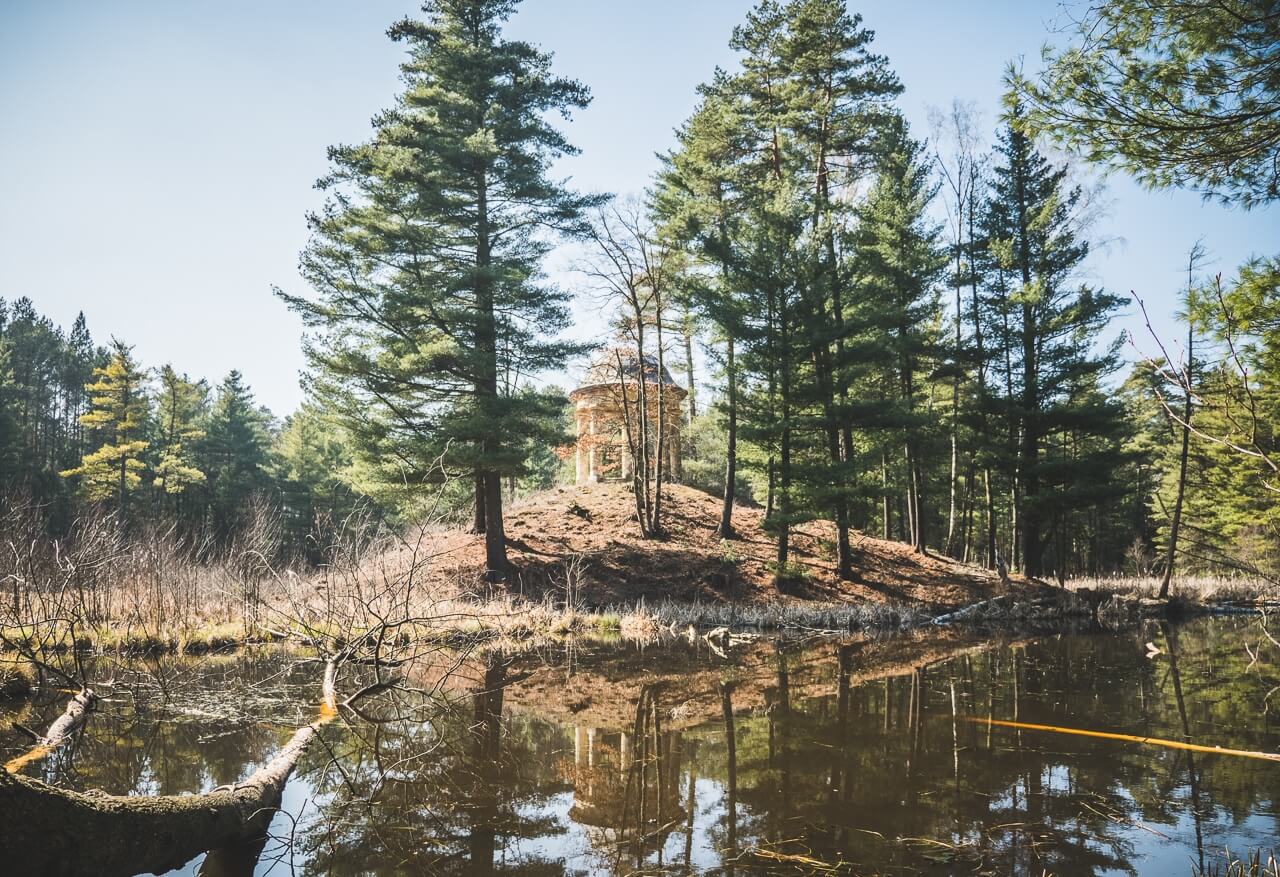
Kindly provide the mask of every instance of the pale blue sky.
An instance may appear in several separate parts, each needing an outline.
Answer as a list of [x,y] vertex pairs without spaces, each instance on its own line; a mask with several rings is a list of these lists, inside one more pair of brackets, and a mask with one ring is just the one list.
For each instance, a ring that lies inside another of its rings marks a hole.
[[[82,308],[97,340],[115,334],[132,343],[146,365],[165,363],[214,380],[239,367],[265,403],[282,416],[299,403],[300,324],[269,292],[272,284],[303,292],[295,262],[305,239],[304,213],[320,204],[312,182],[324,172],[326,146],[365,138],[370,118],[395,94],[401,48],[384,37],[388,24],[418,8],[409,0],[183,3],[136,0],[8,0],[0,5],[0,298],[32,297],[38,308],[66,326]],[[642,4],[578,0],[526,0],[508,31],[555,52],[557,72],[581,79],[593,89],[595,103],[567,128],[584,153],[560,168],[583,189],[627,193],[643,188],[695,100],[694,88],[718,65],[731,65],[728,35],[752,4],[747,0],[651,0]],[[918,135],[927,134],[926,108],[958,98],[976,100],[993,128],[1005,63],[1024,55],[1032,64],[1062,15],[1057,2],[853,1],[907,87],[901,102]],[[1224,273],[1250,255],[1280,251],[1280,211],[1229,211],[1189,193],[1146,193],[1122,177],[1109,182],[1110,212],[1096,231],[1114,243],[1092,257],[1090,275],[1114,291],[1140,290],[1166,327],[1185,250],[1202,234]],[[598,305],[586,299],[576,308],[582,337],[598,335]],[[561,255],[551,265],[558,280],[577,284]],[[1116,325],[1140,328],[1131,315]]]

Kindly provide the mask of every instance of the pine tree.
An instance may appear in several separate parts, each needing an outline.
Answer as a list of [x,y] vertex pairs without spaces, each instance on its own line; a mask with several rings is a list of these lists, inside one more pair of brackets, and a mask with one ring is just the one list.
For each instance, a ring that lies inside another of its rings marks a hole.
[[100,358],[99,351],[94,347],[83,312],[79,312],[67,337],[60,381],[63,395],[62,412],[63,431],[65,436],[63,457],[67,462],[63,465],[70,465],[84,453],[84,431],[79,419],[88,409],[89,399],[84,387],[92,380],[93,369]]
[[256,404],[252,393],[239,371],[232,370],[218,387],[214,402],[202,426],[205,436],[199,441],[196,467],[205,473],[209,510],[217,535],[224,540],[231,537],[242,520],[250,497],[269,485],[270,414]]
[[576,151],[548,119],[586,106],[590,96],[584,85],[552,75],[549,55],[528,44],[502,38],[501,26],[516,8],[514,0],[437,0],[425,4],[426,21],[400,21],[389,33],[410,48],[402,69],[405,88],[394,107],[374,118],[374,138],[365,144],[330,149],[334,171],[319,183],[331,196],[323,213],[310,219],[313,238],[302,258],[302,269],[319,300],[286,297],[316,333],[306,345],[317,396],[339,419],[369,471],[393,484],[438,482],[445,473],[473,474],[486,537],[488,578],[498,582],[506,573],[501,477],[522,472],[529,437],[560,412],[561,400],[542,394],[518,392],[507,376],[527,376],[561,364],[582,348],[554,340],[568,320],[565,293],[545,283],[539,269],[548,246],[546,231],[581,232],[581,211],[592,203],[547,176],[552,160]]
[[306,555],[314,562],[320,562],[331,540],[346,519],[357,508],[357,499],[347,482],[352,461],[350,449],[340,428],[313,401],[308,400],[286,419],[275,444],[272,456],[273,469],[282,497],[289,547]]
[[887,132],[881,170],[859,212],[859,220],[853,235],[852,260],[858,272],[857,322],[864,329],[864,350],[853,352],[860,355],[862,370],[885,370],[890,373],[888,404],[863,420],[863,424],[897,434],[903,455],[908,541],[917,551],[924,551],[927,542],[925,464],[922,457],[922,437],[930,431],[932,418],[923,408],[924,377],[930,372],[929,361],[937,356],[937,334],[930,335],[939,317],[938,285],[948,260],[940,242],[941,228],[929,218],[929,206],[937,190],[922,144],[910,137],[905,122],[898,119]]
[[126,513],[128,497],[141,483],[145,464],[143,455],[150,444],[143,437],[150,414],[150,404],[146,391],[146,376],[132,357],[132,348],[113,338],[109,362],[93,371],[98,380],[88,385],[92,408],[79,419],[99,444],[98,449],[85,455],[78,466],[60,473],[64,478],[78,478],[81,493],[88,499],[96,501],[115,496],[117,508],[124,517]]
[[159,456],[154,466],[155,486],[166,494],[174,497],[187,491],[189,486],[204,483],[206,476],[194,463],[197,443],[206,435],[198,424],[205,410],[208,388],[204,381],[193,381],[186,375],[179,375],[170,363],[161,368],[156,403],[157,432]]
[[1010,73],[1013,83],[1032,110],[1026,121],[1094,161],[1133,172],[1142,183],[1155,187],[1189,185],[1229,202],[1252,206],[1280,200],[1280,40],[1280,15],[1273,0],[1237,0],[1211,4],[1188,0],[1103,0],[1090,4],[1077,23],[1078,44],[1056,53],[1046,49],[1044,66],[1036,79]]
[[1064,460],[1045,458],[1046,443],[1072,430],[1095,436],[1119,433],[1120,412],[1114,403],[1095,395],[1098,380],[1116,369],[1118,339],[1095,354],[1095,342],[1121,301],[1115,295],[1071,283],[1089,245],[1078,238],[1076,210],[1080,205],[1081,189],[1067,185],[1065,168],[1052,167],[1021,129],[1022,106],[1013,95],[997,147],[998,158],[984,219],[985,235],[993,262],[994,307],[1006,381],[1004,406],[1015,482],[1012,507],[1022,569],[1030,575],[1043,574],[1046,541],[1061,524],[1061,503],[1097,461],[1086,458]]
[[786,91],[787,117],[799,158],[795,171],[800,186],[807,190],[812,216],[806,247],[810,256],[808,303],[816,399],[826,439],[827,473],[815,475],[823,482],[823,502],[830,509],[837,528],[836,565],[840,578],[852,578],[852,551],[849,538],[849,504],[856,499],[853,434],[846,349],[848,336],[854,329],[846,320],[851,279],[845,274],[836,241],[848,213],[847,196],[875,166],[877,144],[886,125],[894,124],[886,104],[903,89],[884,57],[868,51],[875,34],[862,26],[860,15],[849,14],[844,0],[795,0],[786,7],[787,29],[779,54],[789,74]]
[[7,304],[0,298],[0,489],[12,487],[18,470],[21,448],[21,438],[16,415],[17,389],[12,373],[9,342],[4,336],[4,330],[7,319]]
[[745,150],[741,142],[737,102],[728,76],[719,71],[712,83],[701,87],[702,101],[694,113],[677,134],[679,146],[665,157],[654,195],[654,210],[664,227],[664,233],[679,241],[703,270],[689,272],[688,298],[713,330],[712,344],[723,349],[721,360],[725,385],[722,406],[726,427],[725,465],[719,534],[723,538],[734,538],[732,516],[738,473],[738,398],[741,381],[737,357],[737,342],[742,333],[743,318],[738,240],[742,221],[742,193],[736,184]]
[[695,288],[695,300],[724,343],[729,439],[721,533],[729,534],[740,435],[746,445],[743,464],[763,471],[767,524],[777,538],[777,569],[785,576],[790,526],[818,515],[836,520],[838,574],[851,577],[850,505],[858,496],[853,434],[855,410],[849,395],[848,340],[856,329],[846,317],[853,282],[839,244],[852,214],[850,193],[873,167],[890,100],[901,88],[884,58],[868,51],[873,36],[840,0],[763,0],[734,32],[730,45],[742,56],[740,74],[719,73],[702,91],[703,102],[679,134],[679,148],[667,157],[655,205],[675,235],[687,244],[707,270]]
[[20,464],[19,478],[35,496],[43,498],[51,492],[44,476],[57,466],[56,453],[59,423],[57,414],[59,393],[58,380],[63,344],[61,333],[51,320],[37,313],[31,300],[25,297],[17,300],[12,305],[6,330],[15,395],[15,413],[23,443]]
[[788,102],[793,90],[787,56],[788,7],[766,0],[748,14],[746,23],[735,29],[730,45],[742,55],[742,72],[729,82],[739,104],[740,140],[747,155],[739,179],[747,221],[743,224],[741,266],[744,322],[740,328],[743,345],[741,365],[747,381],[742,403],[744,418],[741,435],[760,449],[767,485],[765,526],[776,538],[775,572],[780,581],[789,575],[791,526],[813,516],[803,500],[807,485],[797,467],[803,453],[798,429],[805,419],[803,390],[811,345],[802,328],[812,265],[803,243],[810,207],[796,169],[806,160],[790,127]]

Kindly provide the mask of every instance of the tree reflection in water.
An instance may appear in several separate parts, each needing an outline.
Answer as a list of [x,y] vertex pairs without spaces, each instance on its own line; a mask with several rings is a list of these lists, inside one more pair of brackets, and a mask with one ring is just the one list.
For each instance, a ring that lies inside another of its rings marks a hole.
[[[986,718],[1109,731],[1273,752],[1280,742],[1264,711],[1278,651],[1254,667],[1238,644],[1249,622],[1220,620],[1120,634],[1075,634],[1027,642],[963,644],[914,664],[883,662],[884,643],[752,644],[727,661],[697,652],[647,652],[643,676],[630,670],[635,653],[583,650],[572,668],[528,658],[496,658],[464,666],[441,692],[384,696],[329,726],[294,778],[266,848],[208,858],[201,874],[241,874],[264,873],[278,857],[300,874],[526,874],[670,872],[758,873],[805,859],[846,865],[854,872],[975,871],[1006,874],[1190,873],[1191,865],[1210,866],[1223,848],[1268,847],[1276,834],[1280,764],[989,725]],[[69,750],[38,768],[50,782],[109,790],[195,791],[245,775],[278,748],[287,725],[167,721],[159,710],[155,716],[102,715]],[[555,695],[572,681],[593,683],[594,700]],[[1163,654],[1148,659],[1145,642],[1160,641]],[[564,684],[536,686],[549,673],[560,673]]]

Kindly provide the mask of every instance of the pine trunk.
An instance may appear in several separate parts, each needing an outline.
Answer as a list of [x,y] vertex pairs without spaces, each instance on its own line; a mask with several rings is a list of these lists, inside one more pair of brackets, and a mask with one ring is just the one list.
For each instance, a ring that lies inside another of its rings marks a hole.
[[1158,597],[1163,600],[1168,598],[1175,565],[1177,542],[1179,533],[1189,454],[1190,425],[1193,412],[1192,371],[1194,336],[1193,326],[1188,319],[1187,367],[1184,372],[1185,394],[1178,479],[1174,507],[1170,525],[1169,543],[1167,547],[1164,572]]
[[722,510],[718,533],[721,538],[728,539],[735,536],[732,524],[732,514],[736,490],[737,412],[737,381],[734,339],[730,336],[727,342],[726,367],[727,381],[727,445],[725,479]]

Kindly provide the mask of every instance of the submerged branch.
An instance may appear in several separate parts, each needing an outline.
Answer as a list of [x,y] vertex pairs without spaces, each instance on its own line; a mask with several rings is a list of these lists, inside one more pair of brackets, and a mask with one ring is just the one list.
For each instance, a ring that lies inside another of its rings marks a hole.
[[63,713],[51,724],[48,730],[43,736],[35,735],[27,729],[21,729],[35,738],[33,748],[27,752],[8,761],[4,766],[4,771],[15,772],[27,765],[41,760],[54,751],[83,727],[97,703],[97,695],[90,689],[84,688],[71,699]]

